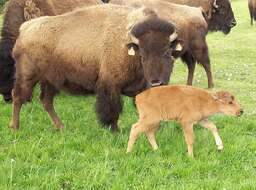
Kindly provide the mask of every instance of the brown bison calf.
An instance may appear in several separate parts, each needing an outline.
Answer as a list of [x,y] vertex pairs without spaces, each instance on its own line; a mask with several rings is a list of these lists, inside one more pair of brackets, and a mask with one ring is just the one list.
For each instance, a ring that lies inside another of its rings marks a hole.
[[256,0],[248,0],[248,4],[249,10],[251,21],[251,25],[253,25],[253,20],[255,20],[256,22]]
[[139,134],[145,133],[150,143],[155,151],[158,147],[155,137],[155,134],[159,127],[160,121],[174,120],[181,123],[184,133],[186,144],[187,142],[188,155],[193,157],[193,145],[194,141],[193,128],[193,124],[198,123],[211,131],[215,139],[218,150],[222,150],[223,146],[222,141],[214,124],[208,120],[208,117],[218,113],[235,116],[240,116],[243,112],[243,111],[233,96],[229,92],[221,91],[214,93],[210,93],[205,90],[186,86],[163,86],[161,87],[156,87],[143,92],[136,96],[136,103],[139,115],[139,121],[133,125],[130,134],[128,145],[127,152],[131,152],[133,145]]

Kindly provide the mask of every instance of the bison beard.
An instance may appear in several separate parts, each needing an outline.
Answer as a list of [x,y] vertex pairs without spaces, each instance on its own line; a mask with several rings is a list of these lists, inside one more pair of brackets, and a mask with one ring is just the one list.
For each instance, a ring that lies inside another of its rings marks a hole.
[[98,117],[98,119],[105,125],[103,126],[109,127],[110,124],[111,125],[110,128],[112,131],[118,131],[117,120],[118,122],[119,115],[122,110],[122,104],[120,94],[119,92],[115,90],[110,90],[112,89],[105,85],[99,85],[97,88],[97,93],[96,110]]

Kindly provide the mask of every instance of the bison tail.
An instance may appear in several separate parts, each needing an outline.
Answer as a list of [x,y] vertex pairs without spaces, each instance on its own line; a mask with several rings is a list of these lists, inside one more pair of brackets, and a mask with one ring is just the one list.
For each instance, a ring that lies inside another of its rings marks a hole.
[[120,94],[119,95],[116,91],[112,92],[111,91],[108,87],[103,86],[96,88],[98,89],[97,91],[96,110],[97,114],[100,121],[104,126],[109,127],[110,125],[110,129],[114,131],[118,130],[117,123],[119,116],[119,115],[122,110],[122,104]]

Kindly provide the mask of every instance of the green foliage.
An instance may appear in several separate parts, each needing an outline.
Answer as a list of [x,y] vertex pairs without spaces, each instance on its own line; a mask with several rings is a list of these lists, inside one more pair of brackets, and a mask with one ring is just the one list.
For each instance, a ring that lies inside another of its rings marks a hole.
[[[55,104],[57,112],[65,124],[65,128],[63,132],[54,131],[53,126],[38,100],[39,90],[35,90],[33,102],[23,107],[21,115],[21,127],[19,132],[13,134],[8,128],[11,112],[11,105],[5,105],[0,98],[0,189],[6,190],[35,189],[63,189],[68,190],[89,189],[94,190],[111,189],[115,190],[126,189],[134,189],[143,190],[156,189],[199,190],[203,189],[216,190],[227,190],[256,189],[256,114],[255,110],[256,98],[256,63],[255,59],[256,51],[255,35],[256,27],[251,27],[247,7],[247,2],[243,0],[238,0],[233,3],[235,14],[238,24],[229,35],[225,36],[221,33],[209,33],[208,40],[215,82],[215,90],[224,89],[233,92],[245,110],[245,115],[239,118],[216,116],[211,119],[217,126],[224,143],[224,151],[220,153],[216,149],[213,138],[210,132],[197,126],[195,128],[196,143],[194,149],[195,159],[189,159],[186,155],[186,148],[180,126],[174,122],[163,123],[161,128],[157,135],[159,150],[155,152],[152,151],[145,137],[141,136],[136,143],[133,153],[129,155],[125,153],[131,125],[137,121],[136,111],[131,100],[125,97],[124,110],[119,122],[122,132],[114,135],[102,128],[97,121],[94,110],[95,96],[83,97],[76,97],[62,94],[56,98]],[[174,72],[171,79],[171,84],[185,84],[187,75],[187,69],[179,60],[175,65]],[[207,84],[205,72],[201,67],[197,65],[194,85],[205,88]]]

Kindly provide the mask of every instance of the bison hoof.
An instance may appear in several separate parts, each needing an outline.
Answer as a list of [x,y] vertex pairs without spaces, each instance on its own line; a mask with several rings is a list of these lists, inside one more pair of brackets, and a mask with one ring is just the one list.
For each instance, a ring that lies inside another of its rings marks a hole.
[[8,103],[12,103],[12,96],[10,95],[4,95],[3,97],[5,102]]
[[19,127],[19,126],[13,124],[13,122],[10,122],[9,127],[11,130],[15,132],[16,131],[18,131]]

